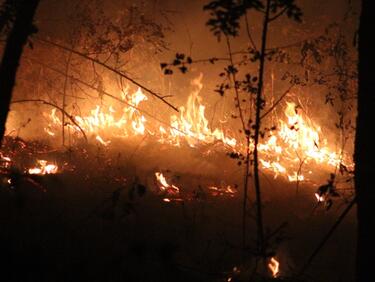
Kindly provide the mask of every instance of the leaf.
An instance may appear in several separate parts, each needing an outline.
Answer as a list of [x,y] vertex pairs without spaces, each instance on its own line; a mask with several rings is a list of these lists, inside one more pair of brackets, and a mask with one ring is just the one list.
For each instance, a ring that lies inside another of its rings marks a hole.
[[182,73],[186,73],[188,70],[186,66],[182,66],[179,68]]

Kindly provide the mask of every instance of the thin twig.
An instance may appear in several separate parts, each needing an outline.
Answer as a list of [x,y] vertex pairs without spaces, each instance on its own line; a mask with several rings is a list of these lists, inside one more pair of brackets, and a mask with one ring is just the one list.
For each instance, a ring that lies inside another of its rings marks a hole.
[[245,19],[246,29],[247,35],[252,46],[255,51],[257,51],[257,49],[254,41],[251,35],[250,29],[249,27],[249,23],[248,19],[247,12],[245,12]]
[[25,99],[23,100],[17,100],[10,102],[13,104],[20,103],[33,102],[37,102],[51,106],[59,110],[64,114],[71,120],[74,125],[78,127],[84,137],[86,141],[88,140],[86,135],[84,131],[80,126],[75,120],[73,116],[72,116],[59,106],[49,102],[42,99]]
[[279,13],[274,16],[269,18],[269,22],[271,22],[275,20],[286,12],[288,7],[285,7],[284,9],[279,12]]
[[294,87],[294,84],[292,84],[276,101],[272,106],[261,115],[260,119],[262,119],[267,116],[270,112],[272,112],[275,107],[282,101],[287,94],[289,94],[290,90]]

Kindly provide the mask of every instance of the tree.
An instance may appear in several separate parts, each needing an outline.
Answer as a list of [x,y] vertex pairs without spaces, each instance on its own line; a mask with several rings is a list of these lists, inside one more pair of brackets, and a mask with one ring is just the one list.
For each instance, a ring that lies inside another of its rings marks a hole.
[[[8,36],[0,67],[0,92],[1,90],[0,99],[0,142],[2,141],[5,131],[5,125],[7,118],[13,90],[15,83],[17,71],[24,46],[27,42],[28,36],[37,31],[33,23],[33,19],[40,0],[21,0],[15,1],[6,1],[1,8],[3,12],[0,14],[5,15],[14,14],[14,22]],[[12,17],[8,17],[8,21],[12,19]],[[6,25],[2,24],[1,29]]]
[[358,69],[359,77],[358,100],[358,108],[355,148],[355,181],[357,200],[358,237],[357,242],[357,281],[373,281],[373,262],[372,258],[375,250],[375,213],[374,209],[375,195],[375,191],[372,184],[374,180],[375,170],[375,148],[373,140],[373,131],[374,127],[373,120],[373,111],[375,107],[375,98],[374,94],[375,90],[374,75],[375,55],[374,51],[375,43],[372,39],[372,34],[371,27],[373,23],[373,11],[375,11],[375,2],[368,0],[363,0],[359,31],[359,60]]
[[[225,82],[218,86],[217,92],[223,97],[225,91],[233,89],[235,104],[241,124],[240,132],[244,134],[246,150],[245,154],[239,153],[230,154],[231,157],[239,159],[239,163],[245,163],[244,178],[243,218],[242,229],[243,249],[247,249],[246,236],[246,226],[249,178],[253,176],[255,192],[255,199],[257,234],[257,245],[255,253],[260,257],[266,258],[267,256],[262,209],[261,187],[259,175],[259,167],[258,146],[260,139],[268,129],[263,127],[261,120],[266,101],[264,95],[264,79],[266,60],[271,59],[273,55],[272,50],[266,50],[269,24],[285,14],[289,18],[300,21],[302,13],[299,7],[291,0],[267,0],[263,1],[257,0],[214,0],[204,6],[204,10],[209,11],[210,17],[207,24],[219,42],[223,37],[226,42],[229,58],[223,59],[230,62],[220,76],[227,78]],[[244,65],[251,63],[257,63],[257,74],[251,74],[248,69],[241,80],[240,64],[234,62],[234,56],[236,52],[232,50],[231,41],[234,37],[239,36],[240,22],[245,19],[250,48],[244,52],[248,57],[240,62]],[[263,21],[261,29],[261,38],[259,51],[256,47],[249,30],[247,15],[248,11],[255,11],[263,14]],[[194,61],[189,57],[185,58],[184,54],[177,54],[175,60],[170,64],[160,64],[166,75],[173,72],[167,66],[177,66],[183,73],[187,71],[186,65]],[[212,58],[208,60],[212,63],[220,59]]]

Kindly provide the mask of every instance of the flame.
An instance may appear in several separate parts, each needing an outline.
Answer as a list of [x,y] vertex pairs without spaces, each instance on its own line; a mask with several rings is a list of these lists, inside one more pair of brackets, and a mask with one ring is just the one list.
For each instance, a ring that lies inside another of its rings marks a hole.
[[233,197],[237,190],[233,188],[229,185],[225,185],[221,187],[213,186],[209,186],[208,189],[212,192],[210,193],[214,196],[222,195],[226,194],[232,197]]
[[209,127],[209,123],[205,115],[205,107],[202,103],[202,97],[199,95],[203,87],[202,81],[202,75],[192,81],[192,85],[196,88],[189,96],[186,105],[186,107],[182,106],[179,108],[180,116],[172,115],[170,119],[170,126],[169,135],[165,136],[168,132],[164,127],[160,127],[160,133],[162,137],[161,141],[170,143],[179,146],[181,143],[181,139],[186,141],[191,147],[195,147],[199,142],[212,143],[216,141],[221,141],[225,144],[235,148],[237,143],[236,139],[232,138],[226,137],[223,130],[217,128],[212,131]]
[[[77,115],[73,115],[74,120],[79,126],[69,124],[65,125],[77,134],[80,134],[80,127],[86,132],[90,133],[96,136],[95,139],[103,145],[107,147],[111,141],[104,141],[104,140],[101,134],[111,132],[113,136],[126,137],[133,135],[145,135],[145,128],[146,118],[136,109],[140,103],[147,100],[147,98],[139,88],[135,93],[129,94],[127,88],[122,95],[122,99],[129,105],[119,110],[112,106],[104,107],[106,106],[96,105],[94,109],[90,110],[89,115],[85,116]],[[44,130],[51,136],[55,136],[57,126],[61,127],[62,123],[54,108],[49,115],[50,122]]]
[[269,270],[271,271],[273,278],[276,278],[278,275],[280,270],[279,269],[279,262],[273,257],[272,256],[268,264]]
[[[288,102],[284,113],[286,117],[286,121],[282,119],[279,120],[279,127],[276,132],[272,132],[270,137],[263,143],[258,145],[258,149],[261,155],[260,162],[263,168],[273,171],[276,177],[279,175],[285,175],[290,182],[305,181],[307,178],[302,169],[302,165],[308,164],[309,169],[313,164],[324,165],[330,168],[334,168],[338,166],[342,160],[339,155],[327,146],[328,140],[320,138],[321,132],[321,128],[317,126],[309,119],[298,112],[298,108],[295,103]],[[311,175],[311,169],[307,172]]]
[[[72,115],[76,123],[85,131],[93,135],[98,143],[104,146],[109,146],[113,137],[128,137],[140,135],[147,135],[153,137],[161,143],[179,146],[185,143],[191,147],[196,147],[200,144],[214,144],[218,142],[236,152],[245,152],[245,144],[225,134],[223,129],[219,128],[211,129],[205,114],[206,109],[202,102],[201,91],[203,87],[202,75],[192,81],[193,91],[188,97],[186,105],[179,108],[179,115],[171,115],[169,126],[165,124],[150,124],[141,113],[139,106],[147,101],[147,98],[140,89],[131,94],[127,87],[120,96],[127,105],[121,109],[111,106],[96,105],[87,115]],[[284,113],[285,117],[278,119],[277,130],[271,131],[268,136],[258,146],[260,166],[264,169],[273,172],[275,178],[280,175],[293,182],[310,180],[307,174],[312,174],[311,170],[314,165],[318,165],[321,170],[322,166],[328,169],[336,168],[344,160],[347,167],[351,167],[353,163],[344,159],[327,145],[328,141],[322,137],[322,129],[312,122],[305,114],[301,113],[300,109],[295,103],[287,102]],[[50,136],[54,136],[61,128],[61,121],[54,108],[50,114],[50,122],[45,130]],[[80,129],[75,124],[66,124],[67,127],[80,136]],[[249,144],[252,149],[255,145]],[[310,167],[307,172],[305,167]]]
[[155,174],[156,180],[157,180],[159,185],[158,185],[161,191],[174,194],[179,193],[180,189],[176,186],[174,185],[170,185],[167,181],[163,174],[161,172],[157,172]]
[[319,202],[324,202],[325,199],[323,195],[319,195],[318,193],[315,193],[315,196],[318,202],[321,203]]
[[106,141],[104,141],[102,137],[98,135],[97,134],[96,139],[100,144],[101,144],[105,146],[108,146],[111,142],[110,140]]
[[7,168],[9,168],[11,164],[12,161],[10,157],[4,156],[0,151],[0,167]]
[[37,160],[37,162],[38,166],[33,168],[28,169],[28,173],[31,174],[45,175],[46,174],[56,174],[58,171],[58,166],[55,164],[49,163],[45,160]]

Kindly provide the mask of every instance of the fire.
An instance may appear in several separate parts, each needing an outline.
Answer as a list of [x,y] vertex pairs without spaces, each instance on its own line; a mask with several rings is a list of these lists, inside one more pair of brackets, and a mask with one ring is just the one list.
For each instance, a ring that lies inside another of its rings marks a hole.
[[33,168],[28,169],[28,173],[31,174],[37,174],[41,175],[50,174],[56,174],[58,171],[58,166],[55,164],[49,163],[45,160],[37,160],[37,162],[38,166]]
[[[321,134],[321,128],[317,126],[309,119],[301,115],[298,111],[298,107],[294,103],[288,102],[284,113],[286,117],[286,121],[282,119],[279,120],[278,132],[272,132],[270,137],[263,143],[259,145],[258,149],[261,154],[261,158],[260,162],[263,168],[273,171],[276,176],[285,174],[290,182],[303,181],[307,180],[306,176],[301,168],[307,164],[309,168],[314,164],[323,165],[329,168],[334,168],[340,165],[341,159],[339,155],[327,146],[328,140],[320,138]],[[313,173],[309,169],[308,174]]]
[[155,176],[158,183],[158,186],[162,192],[166,192],[168,193],[175,194],[179,193],[180,189],[177,186],[169,184],[164,176],[161,172],[157,172],[156,171]]
[[[108,106],[96,105],[94,109],[90,110],[90,114],[85,116],[77,115],[72,115],[77,124],[85,131],[96,136],[95,139],[104,146],[108,146],[111,141],[104,141],[102,134],[108,135],[109,131],[114,137],[126,137],[134,135],[145,135],[145,128],[146,118],[136,109],[140,103],[147,100],[147,98],[140,89],[130,95],[128,89],[125,89],[121,99],[129,105],[119,110],[112,106]],[[51,136],[55,136],[57,125],[59,129],[63,123],[57,114],[56,109],[53,109],[49,115],[50,122],[44,130]],[[80,130],[76,125],[68,124],[66,126],[75,133],[79,134]]]
[[[161,143],[179,146],[185,143],[191,147],[197,147],[200,143],[213,144],[219,142],[231,150],[238,152],[244,152],[245,144],[227,135],[224,130],[219,128],[211,129],[205,113],[206,109],[202,102],[201,91],[203,87],[201,75],[191,82],[194,89],[188,98],[186,105],[179,108],[179,115],[171,115],[169,126],[158,121],[156,125],[147,120],[138,107],[148,99],[140,89],[131,94],[128,88],[124,90],[121,96],[126,105],[120,109],[113,106],[96,105],[87,115],[72,115],[76,123],[86,132],[93,135],[98,143],[104,146],[110,146],[111,138],[118,137],[122,138],[140,135],[143,136],[147,135],[157,140]],[[312,122],[306,115],[302,114],[297,105],[287,101],[284,113],[285,117],[278,119],[277,130],[269,132],[269,136],[258,145],[258,150],[260,154],[260,164],[262,168],[273,172],[274,177],[283,176],[291,182],[308,181],[314,165],[319,165],[319,169],[335,169],[343,161],[346,166],[351,166],[351,162],[342,157],[328,146],[328,141],[322,137],[322,129]],[[54,109],[49,115],[50,123],[44,130],[52,137],[60,130],[62,122]],[[65,125],[78,136],[80,132],[79,128],[73,124]],[[307,166],[309,170],[305,171]]]
[[325,200],[323,195],[319,195],[318,193],[315,193],[315,196],[318,202],[321,203],[319,202],[324,202],[324,200]]
[[12,161],[10,157],[4,156],[0,151],[0,167],[9,168],[11,161]]
[[279,267],[279,262],[273,257],[272,256],[268,264],[268,267],[272,274],[273,278],[276,278],[278,275],[280,270]]
[[196,88],[187,99],[186,107],[182,106],[179,108],[180,114],[179,116],[173,115],[171,117],[169,135],[166,129],[161,126],[160,131],[162,137],[161,141],[167,142],[179,146],[181,142],[181,139],[186,141],[191,147],[195,147],[199,142],[210,143],[217,141],[221,141],[225,144],[231,147],[235,147],[237,143],[236,139],[232,138],[226,137],[223,130],[217,128],[212,131],[209,127],[209,123],[205,115],[205,107],[202,103],[202,97],[199,95],[203,87],[202,81],[202,75],[192,81],[192,85]]
[[105,146],[108,146],[111,142],[110,140],[106,141],[104,141],[102,137],[98,135],[97,135],[95,139],[100,143]]
[[212,195],[215,196],[227,194],[228,195],[232,198],[237,191],[229,185],[224,185],[221,187],[213,186],[209,186],[208,188],[211,192]]

